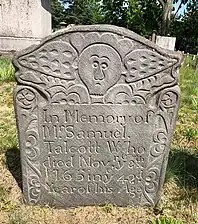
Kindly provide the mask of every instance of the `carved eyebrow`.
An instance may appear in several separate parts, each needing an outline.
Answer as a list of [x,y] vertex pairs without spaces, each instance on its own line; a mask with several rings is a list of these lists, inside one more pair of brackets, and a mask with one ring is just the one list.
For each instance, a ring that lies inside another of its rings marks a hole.
[[97,55],[92,55],[90,58],[96,57],[99,58],[99,56]]
[[[110,60],[108,57],[104,56],[102,56],[101,59],[107,59],[109,62]],[[95,57],[99,58],[99,56],[97,55],[93,55],[89,58],[94,58]]]
[[101,59],[107,59],[109,62],[110,60],[108,57],[104,56],[102,56]]

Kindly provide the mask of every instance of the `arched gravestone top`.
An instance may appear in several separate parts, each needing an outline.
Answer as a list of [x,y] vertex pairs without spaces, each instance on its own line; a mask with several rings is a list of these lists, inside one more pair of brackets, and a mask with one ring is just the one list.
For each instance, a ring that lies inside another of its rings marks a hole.
[[175,124],[179,104],[178,69],[181,63],[182,57],[180,53],[165,50],[160,48],[151,42],[126,29],[107,25],[96,25],[92,26],[76,26],[69,29],[62,30],[44,39],[41,44],[33,46],[15,55],[14,63],[17,68],[16,77],[18,84],[15,91],[15,103],[16,115],[19,133],[23,179],[23,191],[27,202],[31,204],[48,204],[58,207],[65,207],[111,203],[119,205],[152,206],[158,202],[164,178],[170,144]]

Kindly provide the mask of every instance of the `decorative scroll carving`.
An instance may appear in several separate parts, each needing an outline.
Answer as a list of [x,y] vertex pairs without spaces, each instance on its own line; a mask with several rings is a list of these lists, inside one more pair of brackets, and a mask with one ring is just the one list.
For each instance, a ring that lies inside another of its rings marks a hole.
[[[156,192],[158,192],[159,186],[161,184],[159,178],[158,178],[163,171],[159,168],[159,164],[163,164],[165,155],[167,155],[168,148],[170,143],[170,139],[173,133],[171,127],[175,126],[176,116],[178,108],[179,98],[179,89],[176,85],[176,87],[166,89],[159,93],[160,94],[158,103],[159,107],[155,121],[155,127],[153,135],[153,142],[150,148],[150,154],[148,160],[148,166],[145,171],[144,178],[145,182],[144,195],[146,200],[145,205],[153,206],[155,203]],[[149,190],[151,187],[152,191]]]
[[41,194],[41,186],[40,179],[41,177],[39,160],[40,154],[40,148],[38,143],[39,139],[38,126],[38,110],[37,105],[38,101],[36,91],[29,87],[22,86],[17,89],[15,96],[16,102],[17,107],[16,108],[17,115],[22,118],[23,122],[22,124],[19,124],[19,134],[23,136],[23,141],[20,141],[21,147],[22,161],[23,159],[25,163],[25,167],[23,167],[23,178],[26,178],[27,186],[27,190],[28,198],[29,202],[34,204],[38,202],[40,198]]
[[55,86],[47,90],[51,93],[51,103],[54,104],[71,104],[69,105],[76,104],[90,104],[90,100],[88,92],[86,88],[82,85],[73,85],[66,89],[60,86]]
[[117,85],[116,85],[109,90],[105,96],[105,103],[110,104],[130,104],[132,99],[133,93],[132,95],[132,90],[129,85],[123,84],[119,84]]

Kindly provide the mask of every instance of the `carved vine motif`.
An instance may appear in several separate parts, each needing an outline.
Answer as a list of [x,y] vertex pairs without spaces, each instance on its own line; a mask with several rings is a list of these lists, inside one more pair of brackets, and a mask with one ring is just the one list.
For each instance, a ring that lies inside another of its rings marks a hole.
[[159,102],[159,107],[155,121],[155,127],[153,135],[153,142],[150,148],[150,154],[148,160],[148,166],[144,174],[145,186],[143,192],[146,200],[145,205],[154,206],[155,202],[154,198],[156,197],[156,193],[158,192],[160,183],[161,167],[164,161],[164,156],[167,152],[169,145],[169,139],[171,138],[174,126],[175,117],[177,113],[179,97],[179,89],[177,86],[170,89],[166,89],[160,93]]
[[41,191],[40,176],[41,178],[40,167],[39,162],[38,162],[40,154],[40,149],[38,143],[39,136],[38,131],[37,101],[37,97],[35,91],[28,87],[22,87],[17,91],[16,96],[17,112],[25,128],[24,130],[19,130],[23,136],[23,140],[21,145],[22,153],[22,157],[25,161],[26,164],[25,169],[23,172],[23,176],[27,179],[27,187],[29,202],[32,203],[37,203],[40,197]]
[[[21,83],[27,83],[37,88],[44,93],[46,97],[51,103],[86,104],[97,103],[96,97],[99,97],[98,103],[123,104],[146,104],[148,100],[152,95],[154,90],[158,91],[163,86],[167,86],[177,82],[175,75],[175,70],[170,69],[178,62],[178,60],[170,58],[148,48],[135,49],[135,43],[132,39],[111,33],[90,32],[86,34],[76,33],[72,33],[67,41],[55,41],[51,40],[43,45],[39,46],[35,51],[19,57],[19,63],[21,67],[21,71],[16,75]],[[129,95],[129,90],[124,90],[121,84],[128,85],[131,90]],[[77,90],[81,89],[82,95],[75,91],[75,85]],[[59,101],[55,95],[61,95]],[[69,88],[74,90],[71,95]],[[57,89],[55,94],[54,89]],[[133,100],[128,100],[129,97]]]

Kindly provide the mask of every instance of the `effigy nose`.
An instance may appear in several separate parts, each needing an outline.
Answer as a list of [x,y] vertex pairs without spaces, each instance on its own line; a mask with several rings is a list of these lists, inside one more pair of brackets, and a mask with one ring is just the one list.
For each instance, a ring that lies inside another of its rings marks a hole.
[[103,80],[105,77],[104,71],[102,71],[100,67],[99,65],[94,74],[94,79],[97,80]]

